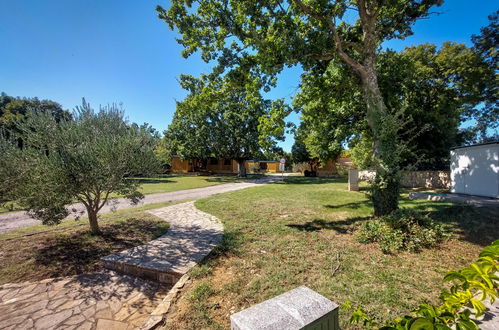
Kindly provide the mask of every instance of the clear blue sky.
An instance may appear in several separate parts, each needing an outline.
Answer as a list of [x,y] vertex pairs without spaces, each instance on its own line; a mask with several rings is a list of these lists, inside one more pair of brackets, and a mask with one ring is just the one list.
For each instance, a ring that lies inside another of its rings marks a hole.
[[[0,0],[0,90],[10,95],[54,100],[62,104],[64,108],[71,109],[80,104],[82,96],[95,107],[114,102],[123,103],[129,120],[140,123],[147,122],[162,132],[168,126],[175,110],[175,100],[181,100],[186,94],[179,86],[176,80],[181,73],[197,75],[211,69],[195,55],[186,60],[180,56],[181,48],[175,41],[175,35],[156,15],[155,8],[157,4],[167,7],[168,1],[152,0]],[[438,10],[443,14],[416,23],[414,36],[402,41],[389,41],[385,46],[399,50],[406,46],[428,42],[439,44],[445,41],[461,42],[470,44],[470,35],[479,33],[479,28],[488,24],[487,16],[499,8],[499,2],[492,0],[447,0]],[[282,74],[278,87],[270,96],[291,98],[296,92],[299,80],[299,70],[292,69]],[[290,149],[293,142],[290,136],[282,145],[286,150]],[[298,122],[299,116],[292,113],[290,120]]]

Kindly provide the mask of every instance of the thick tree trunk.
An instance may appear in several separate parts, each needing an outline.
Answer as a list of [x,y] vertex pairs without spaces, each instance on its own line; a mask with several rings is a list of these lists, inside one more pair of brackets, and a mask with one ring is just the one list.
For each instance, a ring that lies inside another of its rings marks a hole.
[[247,177],[247,174],[245,164],[245,160],[243,159],[239,159],[237,160],[238,166],[238,177]]
[[399,128],[396,117],[388,112],[379,88],[374,63],[369,63],[366,67],[366,76],[362,77],[363,93],[367,108],[367,116],[368,122],[373,134],[373,149],[374,159],[376,166],[376,175],[374,183],[372,185],[372,198],[374,209],[374,215],[379,216],[390,214],[398,208],[400,173],[399,162],[399,152],[397,132]]
[[97,211],[87,208],[88,217],[91,230],[92,234],[96,235],[100,235],[101,233],[99,226],[98,221]]

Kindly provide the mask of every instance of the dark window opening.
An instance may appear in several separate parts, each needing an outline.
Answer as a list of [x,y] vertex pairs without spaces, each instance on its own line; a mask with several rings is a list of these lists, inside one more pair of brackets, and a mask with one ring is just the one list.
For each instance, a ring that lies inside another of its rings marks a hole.
[[226,166],[230,166],[231,164],[231,159],[224,159],[224,165]]
[[210,165],[218,165],[218,159],[214,158],[210,158]]

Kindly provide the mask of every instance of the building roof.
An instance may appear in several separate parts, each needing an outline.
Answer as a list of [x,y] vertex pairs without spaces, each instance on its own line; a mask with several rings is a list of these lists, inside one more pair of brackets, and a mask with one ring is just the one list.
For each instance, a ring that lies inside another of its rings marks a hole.
[[494,141],[488,142],[487,142],[476,144],[465,146],[459,146],[450,148],[450,150],[453,150],[463,148],[477,147],[479,146],[495,144],[499,144],[499,140]]

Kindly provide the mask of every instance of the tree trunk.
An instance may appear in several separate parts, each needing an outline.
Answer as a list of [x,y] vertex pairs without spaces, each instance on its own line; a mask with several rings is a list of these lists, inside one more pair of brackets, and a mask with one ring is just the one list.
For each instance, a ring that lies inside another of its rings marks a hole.
[[87,212],[90,226],[92,234],[96,235],[100,235],[101,233],[99,226],[98,221],[97,211],[93,210],[94,209],[87,208]]
[[238,177],[247,177],[247,174],[245,164],[245,160],[243,159],[239,159],[237,160],[238,166]]
[[398,209],[400,173],[399,163],[400,163],[399,155],[398,136],[399,123],[395,115],[388,112],[378,85],[376,69],[374,63],[367,63],[366,70],[366,76],[362,78],[364,100],[366,101],[368,123],[373,133],[373,150],[376,173],[375,181],[372,185],[372,198],[374,209],[374,215],[379,216],[389,214]]

